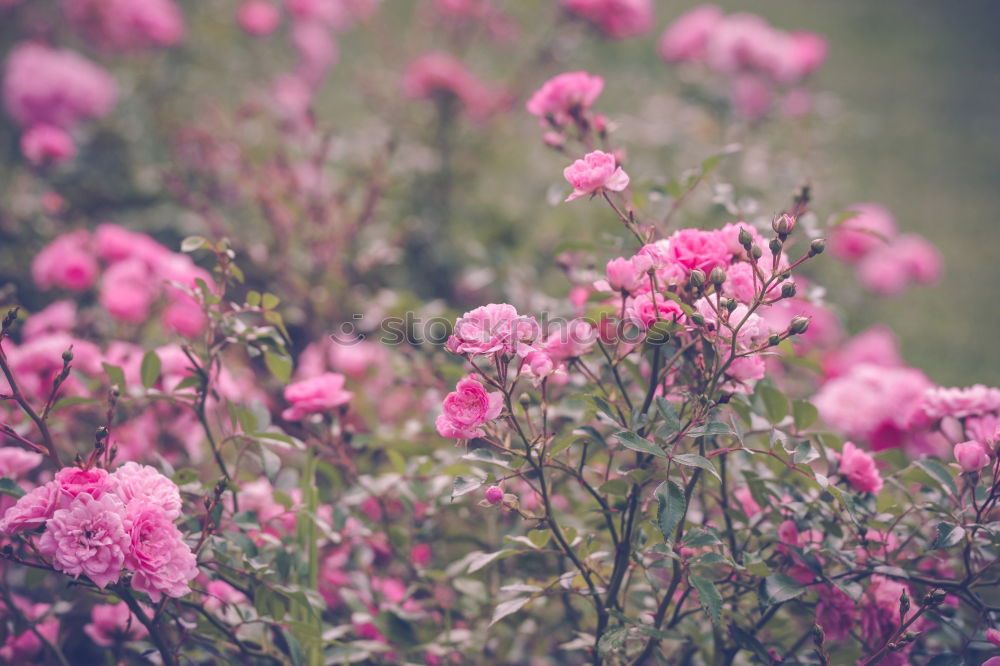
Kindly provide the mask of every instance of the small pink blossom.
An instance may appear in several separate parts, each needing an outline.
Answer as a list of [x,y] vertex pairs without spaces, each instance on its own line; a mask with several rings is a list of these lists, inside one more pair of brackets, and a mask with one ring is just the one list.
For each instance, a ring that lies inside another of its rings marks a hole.
[[620,39],[642,35],[648,32],[653,28],[654,19],[653,0],[560,0],[565,8],[592,23],[610,37]]
[[499,391],[488,393],[475,375],[470,375],[458,381],[455,391],[448,394],[443,403],[443,412],[436,420],[437,432],[444,437],[459,439],[469,439],[482,436],[484,432],[480,426],[498,417],[503,407],[503,395]]
[[17,500],[15,504],[6,511],[0,521],[0,533],[9,535],[43,526],[52,516],[57,507],[60,495],[57,483],[53,481],[35,488]]
[[955,459],[961,468],[963,472],[968,473],[976,472],[990,464],[990,457],[985,447],[980,443],[976,441],[967,441],[955,445],[953,451]]
[[73,329],[77,322],[77,315],[76,304],[68,299],[54,302],[42,310],[29,316],[22,328],[22,332],[25,339],[32,339],[48,333],[61,332],[67,332]]
[[69,501],[86,492],[93,499],[99,499],[110,490],[110,479],[107,471],[100,468],[82,469],[74,467],[65,467],[55,474],[54,480],[62,498],[60,502],[62,507],[68,506]]
[[1000,630],[991,627],[986,630],[985,635],[986,639],[992,644],[997,647],[1000,647]]
[[196,558],[167,513],[159,504],[145,499],[135,499],[127,506],[124,524],[129,544],[125,562],[128,568],[133,571],[132,587],[149,595],[152,601],[157,602],[164,594],[178,599],[190,592],[189,583],[198,573]]
[[548,80],[531,97],[526,104],[527,112],[544,120],[550,116],[557,125],[564,125],[569,123],[580,114],[589,110],[604,88],[604,78],[583,71],[575,71],[561,74]]
[[603,191],[622,191],[629,185],[629,177],[616,162],[614,155],[598,150],[590,153],[564,169],[564,176],[574,190],[565,201],[570,201],[589,194],[598,194]]
[[75,577],[85,575],[96,585],[102,589],[119,579],[128,552],[131,546],[123,521],[123,506],[116,496],[105,494],[97,499],[84,491],[75,497],[67,508],[56,510],[38,541],[38,548],[41,553],[51,558],[54,568]]
[[871,456],[857,447],[851,442],[845,442],[842,452],[839,457],[839,472],[846,477],[853,487],[861,492],[878,493],[883,486],[883,481]]
[[33,279],[38,287],[45,289],[55,286],[75,291],[84,291],[93,284],[98,274],[98,266],[95,258],[89,248],[89,235],[86,231],[80,230],[59,236],[40,251],[34,258],[31,268]]
[[164,310],[162,314],[162,322],[165,329],[169,331],[174,331],[185,338],[192,339],[198,337],[205,329],[208,323],[208,318],[201,304],[193,297],[185,293],[177,293],[172,298],[171,302]]
[[630,293],[643,286],[647,285],[649,279],[647,273],[653,266],[653,261],[649,256],[638,254],[629,259],[619,257],[608,262],[606,266],[607,280],[595,282],[595,287],[606,291],[622,291]]
[[562,326],[548,335],[543,346],[545,352],[555,361],[561,361],[571,358],[582,356],[590,351],[597,339],[596,329],[590,324],[582,319],[573,319],[566,326]]
[[170,47],[180,42],[184,34],[183,16],[173,0],[62,0],[62,9],[69,23],[87,38],[99,46],[116,51],[131,51],[154,47]]
[[484,495],[485,499],[489,504],[494,505],[500,504],[503,501],[504,493],[503,489],[499,486],[494,485],[487,488]]
[[278,26],[281,20],[280,12],[272,3],[265,0],[247,0],[239,6],[237,14],[237,21],[242,29],[252,36],[265,36],[271,34]]
[[738,503],[738,506],[749,519],[762,512],[762,508],[755,500],[750,490],[747,486],[739,486],[733,490],[733,495]]
[[22,135],[20,145],[22,154],[29,163],[35,166],[58,164],[71,160],[76,155],[76,146],[71,136],[64,130],[56,126],[44,124],[39,124],[30,128]]
[[205,585],[205,589],[203,597],[203,603],[205,608],[213,612],[217,612],[223,608],[223,606],[233,604],[243,604],[247,603],[247,599],[245,595],[227,582],[223,580],[212,580]]
[[902,367],[903,362],[899,352],[897,339],[890,329],[880,325],[876,325],[851,339],[841,347],[825,356],[822,363],[823,369],[827,378],[845,375],[856,365],[865,364],[887,367]]
[[10,447],[2,447],[0,450],[0,477],[7,477],[15,480],[29,472],[39,467],[44,459],[42,454],[18,448]]
[[344,389],[345,378],[342,374],[328,372],[318,376],[288,385],[285,389],[284,398],[292,405],[281,413],[284,419],[292,421],[301,420],[310,414],[328,411],[346,404],[352,399],[354,394]]
[[679,304],[663,295],[655,292],[649,292],[629,299],[626,308],[626,317],[643,329],[647,329],[658,321],[673,321],[682,322],[686,320],[686,315]]
[[410,552],[410,561],[414,566],[425,567],[430,562],[432,553],[431,546],[425,543],[413,545]]
[[856,214],[832,228],[828,241],[828,249],[833,256],[847,263],[853,264],[857,263],[873,250],[885,246],[896,237],[896,221],[890,212],[881,205],[868,203],[869,204],[855,204],[849,210]]
[[818,588],[819,598],[816,608],[816,623],[823,628],[827,639],[833,641],[837,641],[845,639],[857,623],[857,605],[852,599],[839,589],[831,585],[823,585]]
[[704,59],[709,38],[714,30],[724,18],[723,11],[714,5],[707,4],[697,6],[676,19],[669,25],[660,38],[657,47],[658,52],[663,59],[669,62],[689,61],[698,62]]
[[146,628],[131,612],[126,603],[123,601],[116,604],[96,604],[91,611],[91,621],[83,627],[85,633],[98,645],[106,648],[118,643],[144,639],[148,634]]
[[157,287],[145,263],[135,257],[111,265],[102,276],[99,300],[102,306],[115,318],[122,322],[137,324],[148,320],[150,307],[157,293]]

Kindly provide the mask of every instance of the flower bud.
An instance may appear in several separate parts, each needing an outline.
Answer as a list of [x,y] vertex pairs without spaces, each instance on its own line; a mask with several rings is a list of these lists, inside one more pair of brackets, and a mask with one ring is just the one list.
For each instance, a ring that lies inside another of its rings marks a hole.
[[809,323],[809,317],[797,316],[792,318],[789,327],[789,331],[791,334],[798,335],[804,333],[808,329]]
[[484,496],[487,502],[492,505],[500,504],[503,500],[504,494],[503,489],[499,486],[495,485],[489,487],[485,492]]
[[795,218],[786,213],[772,221],[772,228],[776,234],[784,236],[790,233],[794,229],[796,222]]
[[812,631],[813,641],[816,646],[820,647],[824,644],[825,640],[825,633],[822,627],[818,624],[814,624]]
[[701,313],[695,312],[688,317],[695,325],[700,326],[705,326],[705,318]]
[[768,342],[769,346],[777,346],[781,341],[780,335],[773,333],[769,337]]
[[96,429],[95,439],[99,442],[107,438],[109,433],[107,427],[101,426]]
[[19,306],[15,306],[8,311],[4,317],[2,324],[2,330],[5,331],[9,328],[17,318],[19,309]]
[[990,460],[989,456],[985,448],[978,441],[967,441],[955,445],[953,451],[956,460],[964,473],[969,473],[976,472],[989,464]]
[[781,292],[781,298],[791,298],[795,296],[797,289],[795,283],[791,282],[787,282],[782,285]]
[[738,306],[738,302],[734,299],[729,299],[724,302],[724,306],[727,311],[731,314]]
[[905,589],[903,589],[901,593],[900,599],[899,612],[900,622],[905,621],[906,616],[909,611],[910,607],[910,600]]
[[752,236],[746,228],[741,227],[739,231],[738,241],[745,249],[749,250],[753,240]]
[[750,252],[754,259],[760,259],[762,255],[762,251],[759,246],[753,245]]
[[814,239],[810,244],[809,256],[813,256],[818,255],[823,253],[825,249],[826,243],[825,239]]
[[777,255],[781,253],[782,246],[782,242],[777,239],[772,239],[769,243],[769,248],[771,255]]
[[527,392],[523,392],[518,396],[518,401],[522,406],[526,407],[531,404],[532,400],[531,396]]
[[74,358],[72,350],[72,346],[71,346],[62,353],[62,359],[64,363],[70,363]]
[[691,287],[698,288],[705,284],[706,280],[706,275],[702,270],[698,269],[693,269],[690,274],[689,279],[689,284]]
[[926,594],[923,600],[923,605],[928,606],[937,606],[944,602],[947,595],[944,590],[936,589]]
[[714,286],[719,287],[727,280],[726,272],[721,267],[717,266],[712,269],[709,275],[709,280]]

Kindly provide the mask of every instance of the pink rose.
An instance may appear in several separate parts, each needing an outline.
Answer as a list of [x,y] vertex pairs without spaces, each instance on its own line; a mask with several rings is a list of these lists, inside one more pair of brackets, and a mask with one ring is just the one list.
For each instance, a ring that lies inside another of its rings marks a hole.
[[38,548],[41,553],[51,558],[54,568],[75,577],[85,575],[96,585],[102,589],[119,579],[131,543],[125,531],[122,504],[114,495],[106,494],[97,499],[84,492],[75,497],[67,508],[56,510],[38,541]]
[[968,473],[976,472],[989,464],[990,460],[989,454],[983,445],[976,441],[967,441],[955,445],[953,451],[956,462],[957,461],[963,472]]
[[248,0],[240,5],[237,15],[237,21],[242,29],[252,36],[265,36],[271,34],[278,26],[281,20],[280,12],[274,5],[266,0]]
[[849,209],[856,214],[833,228],[828,239],[828,247],[832,255],[844,262],[853,264],[857,263],[873,250],[886,245],[896,237],[896,220],[887,209],[877,204],[855,204]]
[[443,412],[436,420],[437,432],[444,437],[459,439],[469,439],[482,436],[484,432],[480,427],[489,421],[498,417],[503,407],[503,395],[499,392],[488,393],[483,386],[473,374],[458,381],[455,391],[448,394],[443,403]]
[[817,588],[819,593],[819,601],[816,607],[816,623],[823,628],[827,639],[833,641],[838,641],[846,638],[857,623],[857,604],[848,596],[837,588],[831,585],[822,585]]
[[162,321],[165,329],[169,331],[175,331],[182,336],[189,339],[196,338],[204,331],[208,323],[208,319],[201,304],[188,294],[177,292],[172,298],[172,302],[163,310]]
[[512,354],[531,351],[526,346],[539,336],[539,325],[532,317],[519,315],[514,307],[508,304],[488,304],[466,313],[456,322],[453,332],[446,345],[448,350],[457,354],[487,354],[497,352]]
[[647,329],[658,321],[673,321],[682,322],[686,320],[686,315],[679,304],[658,293],[651,292],[629,299],[626,309],[626,317],[643,329]]
[[753,497],[750,489],[746,486],[739,486],[733,490],[733,495],[738,503],[738,506],[749,519],[756,515],[761,513],[762,509]]
[[62,0],[63,11],[69,23],[89,40],[102,47],[118,51],[131,51],[152,47],[169,47],[181,42],[184,32],[183,16],[173,0]]
[[839,472],[846,477],[853,487],[861,492],[878,493],[883,486],[883,481],[877,470],[875,462],[871,456],[855,446],[852,442],[845,442],[842,452],[839,457]]
[[182,512],[182,502],[179,489],[176,484],[153,467],[132,462],[126,462],[113,472],[109,478],[111,491],[127,506],[134,500],[150,501],[160,507],[171,520],[179,518]]
[[720,232],[716,231],[706,231],[695,229],[684,229],[676,232],[669,238],[669,244],[666,254],[668,260],[683,267],[687,273],[694,269],[702,270],[707,277],[715,267],[727,268],[732,256]]
[[824,358],[822,364],[826,377],[830,378],[847,374],[854,366],[865,363],[885,367],[902,367],[903,363],[896,338],[892,331],[884,326],[876,325],[851,339],[839,349],[829,353]]
[[285,420],[296,421],[301,420],[310,414],[328,411],[347,403],[352,399],[354,394],[344,389],[345,377],[340,374],[327,372],[318,376],[288,385],[284,391],[284,398],[292,405],[281,414]]
[[60,495],[57,483],[53,481],[35,488],[17,500],[15,504],[6,511],[0,521],[0,533],[9,535],[43,526],[52,516],[56,508]]
[[606,290],[632,292],[641,287],[648,285],[649,278],[646,272],[654,266],[651,258],[645,255],[636,255],[629,259],[619,257],[608,262],[606,266],[607,281],[595,283],[595,287],[601,288],[606,285]]
[[663,59],[669,62],[690,61],[698,62],[704,60],[706,47],[711,33],[720,23],[724,17],[723,11],[714,5],[708,4],[695,7],[676,19],[669,25],[660,38],[657,47],[658,52]]
[[120,321],[137,324],[148,320],[150,306],[156,295],[158,285],[155,284],[145,263],[138,259],[132,258],[111,265],[102,276],[99,301],[109,314]]
[[985,633],[986,639],[995,646],[1000,647],[1000,630],[993,628],[988,628]]
[[42,454],[13,447],[4,447],[0,449],[0,477],[5,477],[13,479],[17,479],[40,466],[45,457]]
[[568,124],[576,115],[588,110],[603,90],[604,82],[603,77],[591,75],[584,71],[575,71],[561,74],[546,81],[531,97],[526,104],[527,112],[544,120],[550,115],[557,125]]
[[767,115],[771,109],[774,99],[772,87],[758,76],[751,74],[743,74],[733,80],[730,89],[730,98],[733,108],[739,116],[752,121],[759,120]]
[[564,176],[574,190],[565,201],[571,201],[588,194],[597,194],[605,190],[616,191],[623,191],[629,185],[629,178],[622,168],[617,166],[614,155],[597,150],[588,154],[564,169]]
[[98,273],[98,265],[88,246],[90,238],[86,231],[81,230],[60,236],[51,242],[36,255],[32,263],[32,277],[38,287],[45,289],[55,286],[76,291],[87,290],[94,282]]
[[20,143],[22,153],[27,161],[34,166],[49,164],[58,164],[72,159],[76,153],[76,147],[72,138],[64,129],[50,125],[40,124],[32,127],[23,134]]
[[68,332],[75,327],[77,320],[76,304],[71,300],[55,301],[44,309],[29,316],[22,328],[24,339],[32,339],[48,333],[61,332]]
[[410,561],[414,566],[424,567],[430,562],[432,553],[430,545],[425,543],[413,545],[410,552]]
[[131,612],[126,603],[123,601],[116,604],[96,604],[91,611],[91,621],[84,626],[84,632],[98,645],[106,648],[118,643],[144,639],[148,634],[146,628]]
[[70,501],[80,495],[86,493],[93,499],[100,499],[110,488],[109,476],[107,471],[100,468],[82,469],[74,467],[64,467],[55,474],[54,481],[57,485],[62,498],[60,502],[62,507],[67,506]]
[[620,39],[642,35],[652,29],[654,23],[653,0],[562,0],[562,6],[592,23],[610,37]]
[[544,344],[544,351],[555,361],[560,361],[571,358],[582,356],[590,351],[597,339],[597,331],[592,325],[581,319],[573,319],[565,326],[561,326],[547,337]]
[[790,55],[792,68],[795,78],[802,78],[816,71],[826,60],[828,47],[826,39],[819,34],[803,31],[799,31],[790,33],[791,43]]
[[439,94],[451,94],[460,100],[473,118],[483,120],[505,106],[507,94],[502,91],[492,89],[481,81],[459,60],[446,52],[434,51],[419,56],[411,62],[404,74],[402,84],[404,94],[411,99],[429,99]]
[[170,597],[179,598],[191,592],[188,584],[198,573],[196,558],[165,510],[156,503],[143,499],[135,499],[127,506],[124,524],[129,544],[125,564],[133,572],[132,587],[149,595],[152,601],[156,602],[165,594]]
[[489,504],[494,505],[500,504],[503,501],[504,493],[503,489],[499,486],[494,485],[487,488],[484,495],[485,499]]

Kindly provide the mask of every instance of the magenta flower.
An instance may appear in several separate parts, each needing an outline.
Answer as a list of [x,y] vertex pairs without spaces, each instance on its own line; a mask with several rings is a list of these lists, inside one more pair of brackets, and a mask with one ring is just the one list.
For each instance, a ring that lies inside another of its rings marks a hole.
[[953,451],[956,462],[957,461],[963,472],[968,473],[975,472],[990,464],[990,458],[984,446],[976,441],[967,441],[955,445]]
[[642,35],[652,29],[654,21],[653,0],[562,0],[562,6],[592,23],[610,37],[620,39]]
[[135,499],[128,506],[125,519],[126,538],[129,545],[125,562],[127,567],[133,571],[132,587],[149,595],[152,601],[159,601],[162,595],[178,598],[190,593],[189,583],[198,573],[196,558],[165,510],[156,503],[143,499]]
[[437,432],[444,437],[459,439],[469,439],[482,436],[484,432],[480,426],[499,416],[503,406],[503,395],[499,392],[489,393],[474,375],[470,375],[458,381],[455,391],[448,394],[443,402],[443,412],[436,420]]
[[106,470],[98,468],[84,469],[73,467],[65,467],[55,474],[54,480],[62,497],[61,506],[65,507],[71,500],[82,494],[86,493],[94,499],[100,499],[109,489],[109,476]]
[[503,501],[504,493],[503,489],[499,486],[494,485],[487,488],[484,495],[485,499],[489,504],[494,505],[500,504]]
[[285,420],[296,421],[301,420],[311,414],[328,411],[347,403],[353,398],[354,393],[344,390],[345,377],[339,373],[327,373],[288,385],[284,391],[284,397],[292,406],[283,411],[282,416]]
[[54,568],[75,577],[85,575],[98,587],[103,588],[119,579],[130,543],[123,521],[124,506],[114,495],[106,494],[97,499],[84,491],[75,497],[67,508],[55,511],[38,541],[38,548],[41,553],[51,558]]
[[623,191],[629,185],[629,178],[622,168],[617,166],[614,155],[597,150],[590,153],[564,169],[564,176],[574,190],[564,201],[568,202],[588,194],[598,194],[605,190],[616,191]]
[[0,533],[8,535],[23,531],[37,528],[45,524],[54,514],[60,494],[57,482],[52,481],[32,490],[17,500],[15,504],[6,511],[0,521]]
[[22,135],[20,144],[22,153],[27,161],[34,166],[53,164],[58,164],[72,159],[76,153],[76,146],[71,136],[63,129],[52,125],[38,124],[29,129]]
[[839,472],[846,477],[853,487],[861,492],[878,493],[883,486],[883,481],[871,456],[857,447],[851,442],[845,442],[839,461]]
[[558,75],[545,82],[531,97],[526,104],[526,111],[544,120],[549,115],[557,124],[562,125],[570,122],[574,116],[589,109],[604,88],[604,78],[590,74],[584,71],[574,71]]
[[710,274],[713,268],[718,267],[727,268],[732,255],[728,248],[723,234],[718,231],[706,231],[695,229],[684,229],[676,232],[669,238],[669,243],[666,253],[666,258],[670,261],[683,267],[688,274],[693,269],[698,269],[704,272],[706,276]]

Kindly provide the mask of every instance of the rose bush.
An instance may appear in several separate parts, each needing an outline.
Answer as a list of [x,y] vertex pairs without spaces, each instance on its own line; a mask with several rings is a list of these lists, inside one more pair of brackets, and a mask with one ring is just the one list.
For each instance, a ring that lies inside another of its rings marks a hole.
[[[0,659],[8,663],[124,663],[371,664],[989,663],[999,658],[1000,388],[939,386],[905,359],[885,325],[848,338],[836,303],[851,299],[854,283],[824,283],[816,265],[833,259],[856,271],[859,285],[883,297],[938,280],[943,267],[936,249],[878,204],[841,204],[803,177],[809,162],[781,139],[825,118],[809,87],[829,48],[824,37],[705,5],[672,20],[654,46],[654,4],[645,0],[566,0],[528,9],[480,0],[387,3],[365,0],[207,3],[69,0],[2,3],[3,100],[16,177],[0,180],[0,232],[15,229],[0,337]],[[620,96],[622,69],[578,54],[642,38],[691,88],[662,105],[670,83]]]

